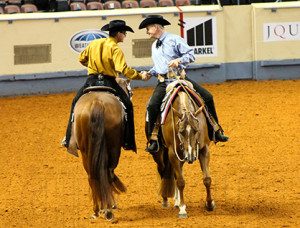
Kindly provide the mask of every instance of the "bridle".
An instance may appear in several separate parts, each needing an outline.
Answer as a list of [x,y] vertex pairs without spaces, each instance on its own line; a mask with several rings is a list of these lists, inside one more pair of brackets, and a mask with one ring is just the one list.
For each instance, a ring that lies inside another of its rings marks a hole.
[[133,92],[130,85],[130,80],[128,83],[126,80],[126,87],[130,100],[132,100],[133,94]]

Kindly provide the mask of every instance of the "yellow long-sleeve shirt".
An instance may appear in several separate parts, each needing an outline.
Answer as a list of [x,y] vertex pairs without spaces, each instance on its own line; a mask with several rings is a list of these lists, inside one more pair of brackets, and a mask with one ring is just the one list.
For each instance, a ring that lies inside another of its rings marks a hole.
[[119,71],[123,76],[131,79],[140,80],[142,79],[142,75],[135,70],[130,68],[125,61],[124,53],[118,45],[116,39],[112,37],[104,38],[93,40],[87,47],[87,48],[80,53],[79,58],[80,63],[88,68],[88,75],[95,74],[101,74],[117,77]]

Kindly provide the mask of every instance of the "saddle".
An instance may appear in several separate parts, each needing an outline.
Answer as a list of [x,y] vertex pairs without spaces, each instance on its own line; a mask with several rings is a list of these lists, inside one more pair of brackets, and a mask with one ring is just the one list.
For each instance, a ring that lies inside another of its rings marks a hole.
[[106,86],[91,86],[86,88],[82,91],[85,93],[86,93],[94,91],[107,91],[113,93],[114,95],[118,95],[117,94],[116,90],[110,87]]
[[[123,103],[115,89],[112,88],[107,86],[92,86],[85,88],[83,91],[84,94],[83,95],[88,93],[91,92],[98,91],[102,91],[111,93],[116,96],[119,101],[121,104],[125,112],[126,112],[126,107]],[[125,119],[127,120],[127,117],[125,116],[126,118]]]

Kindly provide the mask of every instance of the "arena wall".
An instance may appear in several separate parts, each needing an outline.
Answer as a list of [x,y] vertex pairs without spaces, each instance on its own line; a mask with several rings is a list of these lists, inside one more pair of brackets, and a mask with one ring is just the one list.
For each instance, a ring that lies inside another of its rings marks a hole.
[[[71,92],[78,90],[85,80],[87,71],[78,61],[78,54],[91,40],[87,35],[108,36],[98,30],[113,19],[123,19],[134,29],[135,33],[129,33],[124,43],[120,44],[124,52],[128,65],[139,70],[148,70],[152,67],[151,52],[151,45],[153,41],[149,39],[144,29],[139,31],[138,24],[149,14],[161,14],[172,24],[166,27],[166,31],[182,36],[193,47],[197,60],[187,68],[188,76],[200,83],[210,83],[223,82],[227,80],[244,79],[264,80],[275,79],[300,79],[300,73],[300,2],[258,4],[220,7],[219,5],[203,6],[165,7],[92,11],[82,11],[26,14],[0,15],[1,46],[0,89],[0,96],[44,93]],[[132,87],[140,87],[155,86],[156,79],[152,79],[147,82],[137,81],[132,82]]]

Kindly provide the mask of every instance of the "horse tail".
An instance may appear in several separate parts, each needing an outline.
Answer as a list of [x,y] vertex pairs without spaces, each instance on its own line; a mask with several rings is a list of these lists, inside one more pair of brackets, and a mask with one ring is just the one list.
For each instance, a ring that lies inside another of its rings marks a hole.
[[112,185],[113,189],[112,190],[116,193],[118,194],[122,192],[126,192],[127,190],[125,186],[122,182],[115,173],[112,180]]
[[112,206],[114,200],[111,188],[111,182],[112,184],[111,176],[108,169],[108,156],[109,156],[106,142],[105,137],[105,124],[104,113],[105,107],[101,101],[94,101],[90,119],[90,131],[89,144],[88,146],[89,150],[88,154],[89,158],[90,183],[92,190],[92,195],[94,202],[101,202],[101,208],[105,208],[108,206]]
[[175,177],[172,165],[170,162],[167,149],[166,148],[163,152],[163,158],[164,168],[160,174],[161,176],[161,182],[159,190],[159,194],[163,197],[174,197],[175,191]]

